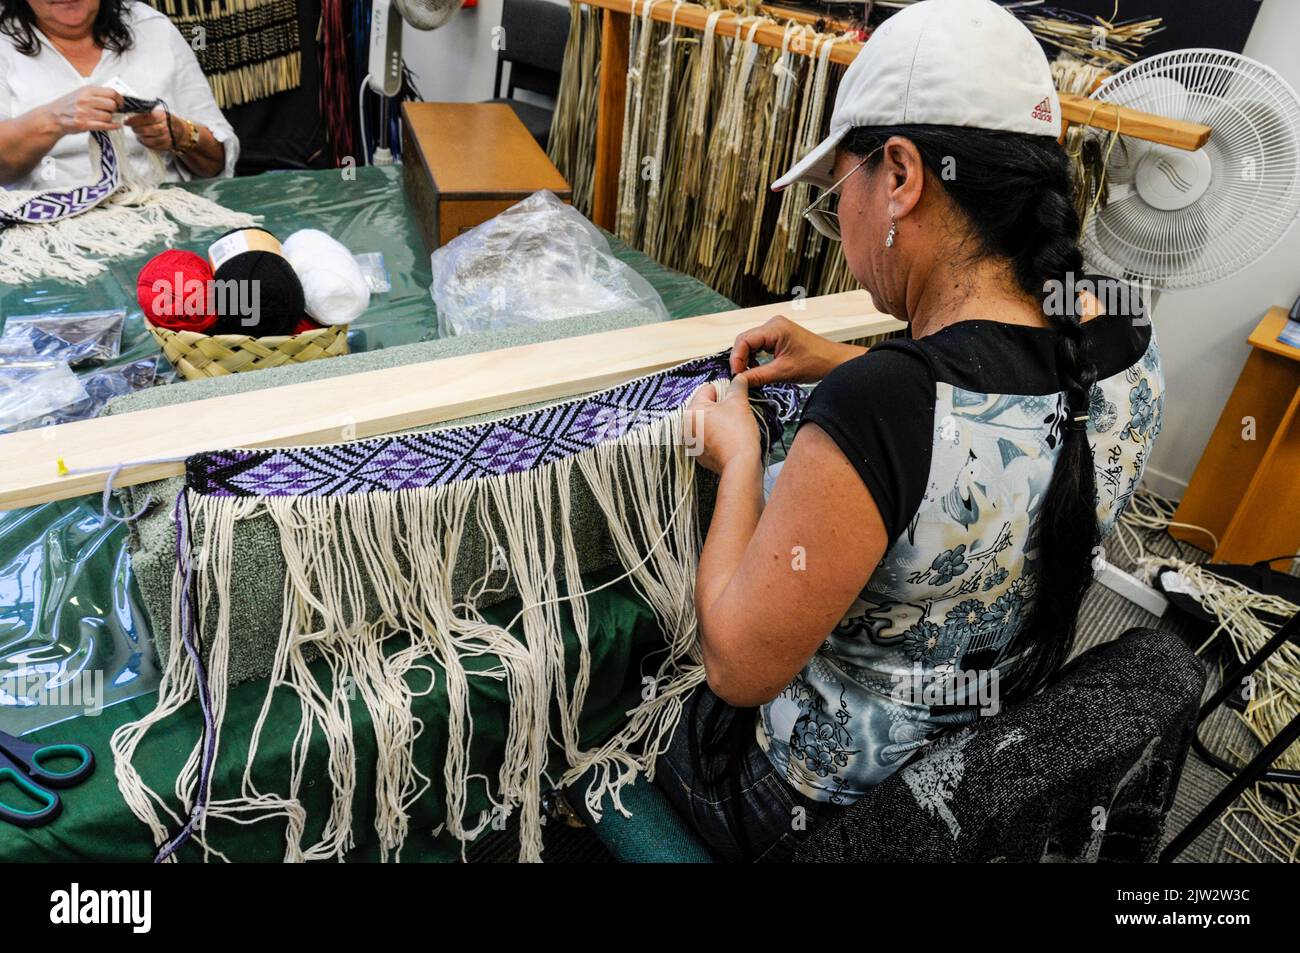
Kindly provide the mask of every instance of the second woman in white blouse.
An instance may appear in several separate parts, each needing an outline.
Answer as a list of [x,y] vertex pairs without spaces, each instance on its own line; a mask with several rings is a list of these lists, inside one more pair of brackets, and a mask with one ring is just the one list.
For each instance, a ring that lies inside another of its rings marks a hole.
[[136,0],[0,0],[0,186],[28,190],[75,186],[96,180],[98,171],[90,169],[88,131],[119,129],[113,115],[121,108],[120,90],[142,99],[162,99],[169,109],[127,116],[127,162],[144,174],[151,164],[150,151],[163,157],[167,180],[232,176],[239,149],[238,139],[216,103],[189,43],[163,14]]

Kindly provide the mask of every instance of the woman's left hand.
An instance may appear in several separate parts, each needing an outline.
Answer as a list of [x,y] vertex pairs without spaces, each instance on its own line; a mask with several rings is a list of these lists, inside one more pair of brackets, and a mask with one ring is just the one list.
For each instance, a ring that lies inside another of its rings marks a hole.
[[[151,111],[129,115],[124,120],[126,125],[130,127],[141,143],[151,150],[162,153],[170,152],[176,143],[181,141],[182,132],[176,125],[184,123],[176,117],[169,117],[172,124],[169,128],[167,114],[160,105]],[[188,130],[183,134],[188,137]]]
[[726,466],[739,462],[751,461],[758,465],[761,449],[761,435],[750,405],[747,381],[742,377],[733,378],[726,399],[718,401],[713,383],[707,383],[698,388],[687,405],[686,437],[688,454],[696,456],[698,464],[720,475]]

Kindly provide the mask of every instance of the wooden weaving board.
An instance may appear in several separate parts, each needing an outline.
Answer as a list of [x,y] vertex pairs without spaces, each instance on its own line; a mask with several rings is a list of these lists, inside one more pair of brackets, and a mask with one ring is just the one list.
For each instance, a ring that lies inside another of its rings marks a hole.
[[[370,437],[529,404],[573,397],[728,348],[738,334],[780,314],[829,339],[846,341],[900,330],[904,324],[878,311],[866,291],[853,291],[455,357],[81,421],[0,436],[0,510],[9,510],[103,491],[110,469],[122,464],[113,485],[130,486],[184,474],[183,458],[200,452],[223,449],[322,444]],[[73,470],[95,471],[59,476],[59,460]],[[135,463],[174,457],[176,462]]]

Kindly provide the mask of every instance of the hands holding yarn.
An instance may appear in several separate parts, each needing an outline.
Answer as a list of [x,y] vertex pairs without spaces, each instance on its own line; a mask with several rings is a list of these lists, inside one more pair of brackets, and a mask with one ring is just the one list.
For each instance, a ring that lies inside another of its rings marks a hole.
[[[783,316],[776,316],[760,326],[741,333],[734,341],[730,362],[732,372],[755,387],[773,382],[806,383],[819,382],[832,370],[845,361],[865,353],[865,348],[831,341],[806,329]],[[760,353],[773,353],[774,359],[766,364],[750,367]]]
[[152,111],[132,114],[125,118],[125,125],[131,128],[139,141],[148,148],[157,152],[168,152],[189,142],[190,136],[189,125],[181,118],[169,114],[160,106],[156,106]]
[[723,383],[723,396],[719,399],[719,388],[717,383],[703,384],[692,396],[685,410],[684,431],[688,453],[695,455],[699,465],[719,475],[726,467],[734,465],[759,464],[761,453],[761,434],[749,401],[749,389],[744,375]]
[[114,120],[114,114],[123,108],[122,95],[114,89],[98,86],[83,86],[51,102],[45,107],[60,137],[91,131],[109,131],[121,128]]

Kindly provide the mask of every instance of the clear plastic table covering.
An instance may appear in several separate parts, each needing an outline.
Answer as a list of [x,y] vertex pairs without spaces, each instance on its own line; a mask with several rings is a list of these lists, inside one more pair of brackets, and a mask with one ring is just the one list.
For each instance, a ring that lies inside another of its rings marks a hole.
[[[148,623],[133,582],[124,523],[103,520],[100,497],[93,496],[0,513],[0,729],[17,735],[140,695],[157,688],[158,677]],[[403,192],[400,166],[343,171],[283,172],[186,186],[226,206],[263,215],[265,227],[282,238],[301,228],[318,228],[335,237],[355,254],[382,253],[392,286],[389,292],[373,296],[370,308],[350,327],[350,349],[361,351],[436,339],[437,322],[430,294],[430,262]],[[146,330],[136,299],[136,275],[161,248],[114,262],[104,274],[83,286],[43,281],[24,288],[0,287],[0,321],[15,316],[126,308],[120,354],[113,360],[77,370],[82,377],[156,358],[160,383],[172,379],[169,367]],[[644,276],[660,295],[673,319],[734,308],[734,304],[692,277],[664,268],[610,236],[613,252]],[[182,226],[172,246],[204,253],[216,232],[194,232]]]

